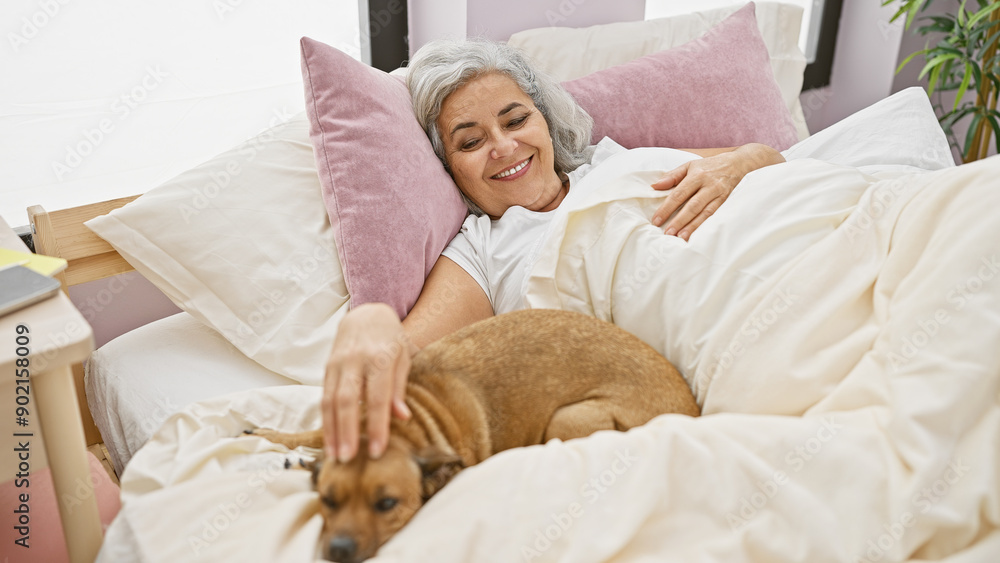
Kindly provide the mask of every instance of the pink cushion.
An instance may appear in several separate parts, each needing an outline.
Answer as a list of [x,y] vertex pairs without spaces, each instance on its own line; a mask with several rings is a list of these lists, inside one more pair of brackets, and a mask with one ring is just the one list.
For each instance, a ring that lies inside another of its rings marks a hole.
[[650,146],[681,148],[704,148],[737,146],[751,142],[763,143],[779,150],[787,149],[798,140],[792,117],[784,102],[771,68],[769,56],[755,19],[755,6],[751,2],[721,22],[696,40],[567,82],[562,84],[594,119],[593,143],[608,136],[627,148]]
[[[52,563],[68,562],[69,560],[51,474],[51,469],[47,467],[30,473],[26,483],[16,478],[0,484],[0,512],[5,515],[5,525],[0,527],[0,540],[5,547],[5,551],[15,556],[12,561],[42,561]],[[113,483],[98,459],[88,451],[87,456],[93,488],[103,529],[107,528],[120,509],[120,492],[118,486]],[[13,543],[23,536],[16,528],[26,505],[29,549]],[[80,488],[64,500],[71,511],[76,505],[77,497],[89,494],[89,490],[82,483]],[[28,503],[21,503],[21,494],[27,494]]]
[[424,279],[468,213],[456,186],[435,155],[429,141],[414,117],[408,90],[400,80],[357,61],[334,48],[306,37],[301,39],[301,49],[307,113],[324,198],[332,226],[352,306],[370,302],[383,302],[392,306],[402,318],[412,308],[422,288]]

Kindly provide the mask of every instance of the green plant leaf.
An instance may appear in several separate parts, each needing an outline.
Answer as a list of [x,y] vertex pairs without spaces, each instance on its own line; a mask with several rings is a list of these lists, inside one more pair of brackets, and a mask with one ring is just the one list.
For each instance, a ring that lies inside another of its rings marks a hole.
[[948,60],[943,64],[940,76],[940,83],[937,89],[947,91],[955,88],[955,83],[953,67],[952,63],[956,62],[956,60]]
[[969,42],[970,46],[987,47],[991,44],[988,40],[984,40],[984,37],[989,36],[991,31],[995,34],[996,30],[1000,28],[996,27],[996,22],[989,20],[981,22],[972,28],[968,30]]
[[956,22],[953,16],[929,16],[928,18],[934,23],[919,27],[917,31],[920,35],[927,35],[928,33],[937,32],[949,34],[956,28]]
[[[985,59],[986,53],[990,46],[999,42],[1000,40],[1000,26],[997,30],[990,34],[984,41],[978,42],[973,58],[980,60]],[[1000,50],[999,48],[990,61],[985,61],[987,68],[991,63],[996,65],[995,61],[1000,60]]]
[[968,156],[971,148],[977,127],[983,116],[981,113],[976,113],[971,122],[968,129],[964,145],[962,152],[963,156]]
[[[995,116],[991,115],[988,118],[992,129],[994,138],[998,145],[998,149],[1000,149],[1000,122]],[[988,135],[986,140],[987,146],[987,151],[990,141],[989,137]]]
[[928,84],[928,95],[932,95],[937,85],[942,67],[940,66],[935,66],[931,71]]
[[[973,74],[973,80],[977,90],[981,88],[983,83],[982,80],[983,76],[981,71],[977,63],[974,59],[968,62],[971,66],[971,70]],[[991,76],[991,78],[995,79],[995,76]]]
[[980,10],[970,18],[969,23],[969,27],[973,26],[980,21],[985,18],[991,13],[997,9],[1000,9],[1000,3],[995,2],[990,5]]
[[954,106],[952,111],[958,110],[957,109],[964,96],[969,84],[972,74],[971,64],[967,61],[965,64],[965,72],[957,93]]
[[976,109],[975,107],[965,103],[958,111],[949,112],[941,117],[939,121],[943,129],[949,130],[960,120]]
[[962,1],[958,9],[957,16],[957,21],[959,25],[963,27],[965,26],[964,22],[965,18],[965,5],[967,0],[962,0]]
[[911,54],[905,58],[901,64],[897,67],[896,72],[897,74],[915,57],[922,54],[928,53],[930,49],[926,49],[918,51]]
[[905,30],[910,28],[915,17],[920,7],[916,2],[911,4],[905,25]]
[[966,53],[959,49],[955,47],[948,44],[940,44],[933,48],[934,53],[943,55],[946,54],[953,54],[959,57],[962,57],[966,55]]
[[928,72],[938,68],[943,61],[958,58],[961,56],[953,53],[948,53],[944,54],[938,55],[930,59],[925,65],[917,78],[922,79]]

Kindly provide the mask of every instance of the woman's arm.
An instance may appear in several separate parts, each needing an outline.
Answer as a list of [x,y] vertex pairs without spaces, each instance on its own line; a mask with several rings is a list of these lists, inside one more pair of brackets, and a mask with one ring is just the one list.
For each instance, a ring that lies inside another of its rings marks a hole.
[[[672,235],[688,240],[692,232],[719,208],[746,174],[763,167],[785,161],[781,153],[767,145],[753,143],[738,147],[707,149],[681,149],[704,157],[689,162],[667,173],[651,187],[660,190],[670,190],[664,201],[654,214],[652,224],[663,227],[665,234]],[[664,221],[675,212],[675,216],[664,225]]]
[[406,382],[412,356],[424,346],[464,326],[493,315],[491,304],[482,289],[472,277],[450,259],[441,256],[433,268],[416,303],[405,320],[401,322],[393,308],[381,303],[364,304],[350,311],[342,320],[327,363],[322,402],[323,426],[326,454],[345,461],[354,457],[358,448],[360,409],[363,400],[366,407],[370,457],[377,458],[383,453],[388,439],[390,416],[408,418],[410,414],[404,402]]

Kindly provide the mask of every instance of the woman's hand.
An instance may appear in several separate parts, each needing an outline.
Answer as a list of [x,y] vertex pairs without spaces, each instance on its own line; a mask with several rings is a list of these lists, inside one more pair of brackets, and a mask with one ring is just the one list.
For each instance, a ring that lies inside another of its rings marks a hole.
[[[654,214],[652,221],[654,225],[663,227],[665,234],[677,236],[685,240],[710,216],[720,207],[747,173],[769,165],[784,162],[782,155],[771,147],[761,144],[749,144],[733,149],[690,150],[705,157],[687,163],[667,173],[651,187],[658,190],[670,190],[664,201]],[[676,215],[664,225],[664,221],[676,211]]]
[[343,462],[354,457],[358,449],[360,409],[365,406],[367,413],[368,456],[375,458],[381,456],[388,441],[389,421],[391,414],[403,419],[409,418],[410,413],[404,401],[406,382],[413,350],[396,312],[386,304],[365,304],[349,312],[341,322],[327,363],[321,407],[326,455],[333,456]]

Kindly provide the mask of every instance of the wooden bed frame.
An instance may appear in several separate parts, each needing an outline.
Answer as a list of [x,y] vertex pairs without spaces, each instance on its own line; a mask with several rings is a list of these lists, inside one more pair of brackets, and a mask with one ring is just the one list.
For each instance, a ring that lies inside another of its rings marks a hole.
[[[140,196],[131,196],[52,212],[48,212],[40,206],[32,206],[27,209],[32,229],[36,253],[67,259],[68,268],[55,277],[61,282],[63,291],[67,293],[70,286],[105,278],[134,270],[108,243],[84,226],[83,222],[121,207]],[[87,446],[103,442],[89,409],[84,389],[84,370],[82,364],[74,364],[72,370]]]

